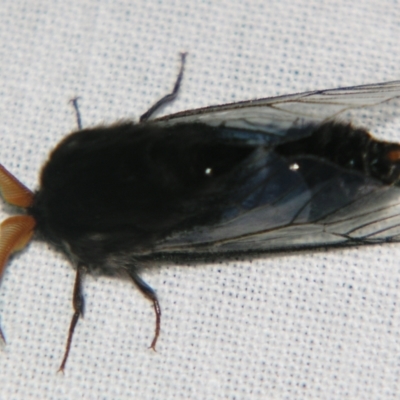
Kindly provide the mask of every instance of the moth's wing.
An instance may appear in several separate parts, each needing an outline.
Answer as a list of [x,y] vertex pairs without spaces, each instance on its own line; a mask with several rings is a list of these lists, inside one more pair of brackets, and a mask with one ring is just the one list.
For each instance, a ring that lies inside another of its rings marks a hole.
[[365,108],[381,104],[400,97],[400,81],[389,82],[326,90],[321,90],[240,102],[208,107],[171,114],[152,121],[167,126],[183,123],[202,123],[212,126],[229,128],[264,133],[271,135],[285,136],[291,128],[296,128],[311,124],[317,124],[332,120],[348,111],[360,108]]
[[238,178],[238,182],[246,182],[232,187],[229,201],[224,205],[226,212],[218,223],[174,234],[155,245],[153,250],[157,252],[200,252],[275,251],[292,248],[315,247],[335,244],[370,243],[400,239],[400,191],[397,187],[385,185],[373,179],[354,172],[338,168],[321,158],[296,161],[300,168],[296,168],[269,147],[310,134],[310,127],[335,119],[340,114],[353,109],[372,107],[400,97],[400,81],[386,83],[310,92],[211,107],[169,115],[153,122],[171,126],[182,123],[202,123],[217,127],[218,134],[225,140],[243,141],[250,145],[260,145],[259,151],[242,167],[246,177]]
[[259,154],[242,169],[249,175],[245,184],[232,188],[230,200],[225,206],[226,210],[219,222],[209,226],[198,227],[190,231],[178,232],[158,243],[153,250],[162,253],[215,253],[253,251],[278,251],[289,249],[319,247],[333,245],[347,245],[361,243],[375,243],[400,240],[400,189],[394,186],[387,186],[373,179],[351,171],[341,169],[320,159],[305,158],[296,160],[300,168],[296,169],[276,153],[259,150]]

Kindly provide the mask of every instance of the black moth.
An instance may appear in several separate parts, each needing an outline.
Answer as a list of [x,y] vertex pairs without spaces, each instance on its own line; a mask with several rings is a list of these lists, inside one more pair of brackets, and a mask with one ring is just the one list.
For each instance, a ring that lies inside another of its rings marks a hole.
[[75,326],[83,311],[82,274],[97,272],[107,275],[127,275],[153,304],[156,316],[155,334],[151,346],[154,350],[160,330],[160,309],[155,292],[138,275],[143,267],[185,260],[219,260],[238,255],[322,247],[380,243],[400,240],[400,144],[375,140],[366,130],[341,121],[340,116],[347,111],[381,104],[400,96],[400,81],[290,95],[242,102],[187,111],[150,120],[156,111],[176,97],[182,77],[185,58],[183,53],[180,71],[173,92],[160,100],[141,117],[139,123],[125,122],[81,130],[78,108],[74,100],[79,130],[68,135],[52,152],[42,171],[39,190],[31,192],[0,164],[0,190],[7,203],[26,209],[24,214],[10,217],[1,224],[0,249],[0,277],[10,255],[25,246],[32,236],[46,241],[67,255],[77,272],[73,296],[74,313],[60,370],[65,367]]

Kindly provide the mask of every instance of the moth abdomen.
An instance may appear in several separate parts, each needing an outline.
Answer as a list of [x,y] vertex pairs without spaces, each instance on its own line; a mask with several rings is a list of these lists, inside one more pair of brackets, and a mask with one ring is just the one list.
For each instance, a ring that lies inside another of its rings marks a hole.
[[375,139],[366,129],[355,127],[349,123],[343,123],[332,121],[320,125],[310,129],[310,134],[303,138],[279,145],[275,149],[276,152],[293,160],[297,158],[315,157],[333,164],[339,168],[346,170],[356,171],[364,176],[368,176],[386,184],[392,184],[398,182],[400,174],[400,159],[396,153],[400,153],[400,145],[396,143],[392,143]]

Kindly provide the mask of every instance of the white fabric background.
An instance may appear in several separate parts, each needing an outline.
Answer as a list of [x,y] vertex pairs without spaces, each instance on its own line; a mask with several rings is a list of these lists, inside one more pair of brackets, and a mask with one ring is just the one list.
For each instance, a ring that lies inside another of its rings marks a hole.
[[[400,366],[399,245],[392,245],[277,257],[190,268],[170,267],[146,273],[145,279],[159,294],[163,315],[157,354],[148,349],[154,330],[154,314],[150,303],[128,282],[113,279],[88,277],[85,283],[86,315],[78,324],[65,374],[57,374],[72,313],[71,302],[74,273],[67,261],[44,244],[34,243],[12,260],[2,282],[0,294],[0,319],[8,344],[0,348],[0,399],[341,399],[398,399]],[[398,1],[376,0],[358,2],[306,0],[212,1],[122,1],[93,0],[45,1],[1,0],[0,13],[0,161],[30,188],[36,188],[39,170],[48,153],[65,134],[76,128],[69,99],[79,94],[84,126],[126,118],[136,118],[172,87],[178,68],[180,50],[189,52],[180,98],[166,112],[220,103],[301,91],[400,79],[400,13]],[[1,202],[0,218],[5,219],[7,209]]]

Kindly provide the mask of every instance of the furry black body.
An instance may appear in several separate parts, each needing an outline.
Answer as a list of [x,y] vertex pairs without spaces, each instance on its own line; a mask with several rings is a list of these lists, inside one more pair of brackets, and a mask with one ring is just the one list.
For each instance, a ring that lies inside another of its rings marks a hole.
[[[187,247],[196,257],[220,259],[235,252],[235,248],[221,249],[216,239],[192,244],[190,240],[171,251],[162,252],[162,244],[170,237],[213,228],[229,221],[226,214],[238,204],[242,205],[241,213],[260,211],[260,219],[265,206],[273,207],[277,200],[300,187],[304,193],[318,193],[307,201],[299,200],[295,207],[300,211],[306,202],[309,208],[306,222],[322,225],[319,220],[324,216],[353,202],[362,188],[373,186],[377,188],[395,183],[399,175],[399,165],[394,166],[383,157],[387,152],[399,145],[376,141],[364,129],[355,129],[351,125],[328,123],[321,126],[309,126],[292,130],[290,138],[269,146],[257,145],[246,140],[227,140],[226,129],[198,123],[184,124],[167,127],[149,122],[137,124],[127,122],[108,127],[99,127],[75,132],[68,136],[56,147],[42,171],[40,187],[28,212],[37,220],[37,234],[63,251],[78,265],[84,265],[88,271],[111,275],[128,270],[135,273],[144,261],[147,265],[161,258],[179,261]],[[253,192],[259,188],[269,185],[271,189],[268,199],[262,194],[249,202]],[[289,241],[281,245],[282,249],[290,250],[303,247],[313,247],[306,243],[298,245]],[[280,227],[290,226],[293,222],[289,217]],[[264,250],[260,244],[247,250]],[[293,164],[299,166],[297,171],[290,170]],[[314,248],[322,245],[316,240]],[[347,240],[345,245],[351,245],[353,241]],[[268,227],[268,219],[262,225]],[[238,226],[236,230],[248,229]],[[281,212],[276,204],[276,213]]]
[[162,128],[150,123],[137,124],[123,123],[110,127],[88,129],[71,134],[60,143],[52,153],[42,172],[40,186],[29,212],[37,221],[37,231],[40,236],[62,249],[76,262],[84,265],[90,270],[99,270],[106,274],[114,274],[118,268],[135,268],[135,262],[141,256],[151,253],[155,244],[174,232],[188,230],[196,226],[218,222],[230,195],[230,186],[237,184],[238,168],[255,148],[244,145],[230,145],[218,141],[217,129],[199,124],[185,124],[170,128]]

